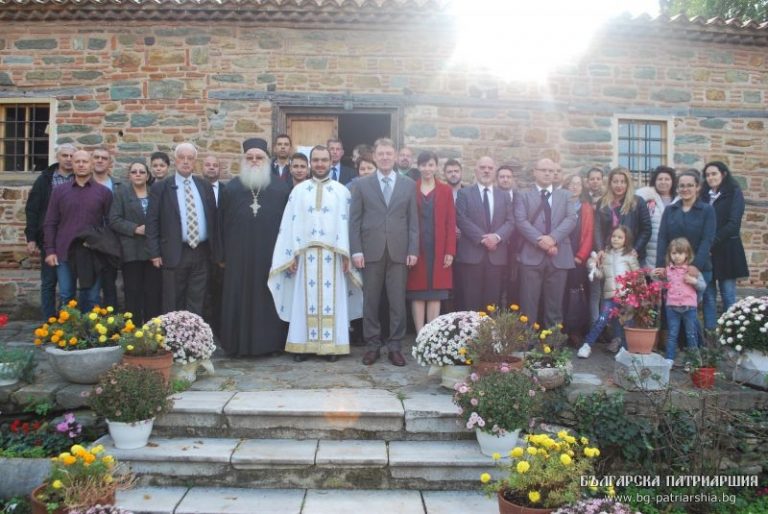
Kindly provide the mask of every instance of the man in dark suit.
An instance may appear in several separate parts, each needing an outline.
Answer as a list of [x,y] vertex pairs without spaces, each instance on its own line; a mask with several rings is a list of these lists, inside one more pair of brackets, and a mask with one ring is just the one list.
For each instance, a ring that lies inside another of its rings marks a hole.
[[476,185],[462,189],[458,193],[456,202],[457,224],[462,236],[458,240],[456,260],[459,265],[458,273],[463,293],[463,310],[485,310],[487,305],[498,305],[500,301],[503,270],[507,263],[507,245],[514,231],[514,224],[512,204],[508,193],[494,186],[495,174],[495,164],[492,158],[486,156],[479,159],[475,167]]
[[521,309],[533,323],[537,315],[539,302],[543,294],[544,316],[541,324],[545,327],[552,327],[562,321],[562,301],[566,280],[567,270],[574,268],[574,258],[569,236],[577,224],[577,216],[576,204],[570,201],[568,192],[562,189],[554,189],[553,182],[556,171],[556,165],[550,158],[538,160],[533,171],[535,186],[527,191],[517,193],[514,205],[514,213],[517,230],[522,242],[518,260],[520,264],[520,287]]
[[377,165],[376,173],[356,180],[352,193],[352,204],[350,210],[350,247],[353,263],[363,273],[363,334],[369,348],[362,359],[364,364],[371,365],[378,359],[383,345],[379,315],[379,307],[382,293],[385,289],[390,307],[390,335],[386,345],[388,349],[390,362],[396,366],[405,366],[405,360],[401,352],[401,342],[405,335],[406,325],[406,309],[405,294],[408,269],[417,263],[419,238],[419,224],[415,182],[394,172],[395,148],[391,140],[383,138],[376,141],[374,148],[374,159]]
[[341,160],[344,154],[344,149],[341,140],[337,139],[329,139],[326,145],[330,153],[331,157],[330,177],[344,185],[348,184],[357,174],[356,170],[347,166],[342,165]]
[[292,142],[290,136],[287,134],[278,134],[272,146],[275,157],[271,160],[271,166],[272,174],[279,177],[289,183],[291,182],[290,167],[290,158],[292,151]]
[[162,269],[163,285],[163,311],[187,310],[202,316],[212,244],[216,233],[216,203],[212,187],[206,180],[192,175],[198,152],[192,143],[182,143],[176,148],[175,157],[176,173],[165,180],[157,182],[151,187],[147,219],[146,233],[150,256],[154,266]]

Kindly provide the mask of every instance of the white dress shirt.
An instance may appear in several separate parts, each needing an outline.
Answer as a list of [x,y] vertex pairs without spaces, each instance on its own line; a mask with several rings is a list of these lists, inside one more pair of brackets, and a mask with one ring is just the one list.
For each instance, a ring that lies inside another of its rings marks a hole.
[[494,202],[493,187],[492,185],[484,186],[478,183],[477,185],[480,193],[481,204],[484,200],[484,189],[487,188],[488,190],[488,194],[490,214],[490,219],[491,223],[493,222],[494,206]]

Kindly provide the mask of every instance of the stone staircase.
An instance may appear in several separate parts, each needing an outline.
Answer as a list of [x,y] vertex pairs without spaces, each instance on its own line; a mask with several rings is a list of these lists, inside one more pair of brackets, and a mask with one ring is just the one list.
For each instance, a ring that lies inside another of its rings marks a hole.
[[433,514],[498,512],[495,503],[477,492],[481,472],[495,472],[491,459],[481,454],[473,436],[460,425],[449,393],[414,392],[403,397],[382,389],[298,389],[252,392],[190,391],[177,395],[173,411],[157,420],[149,446],[135,450],[115,450],[108,435],[100,441],[120,461],[127,464],[137,476],[139,488],[120,494],[118,504],[135,512],[216,514],[221,513],[360,513],[408,513]]

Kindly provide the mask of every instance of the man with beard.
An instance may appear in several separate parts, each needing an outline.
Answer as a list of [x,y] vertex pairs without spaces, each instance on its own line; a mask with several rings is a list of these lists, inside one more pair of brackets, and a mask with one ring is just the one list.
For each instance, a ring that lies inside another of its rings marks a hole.
[[244,156],[241,165],[240,175],[229,182],[221,194],[219,206],[220,238],[220,256],[224,269],[221,342],[223,348],[230,356],[255,356],[279,352],[284,348],[286,326],[279,318],[267,284],[275,242],[277,238],[281,220],[291,189],[289,185],[271,172],[271,165],[267,151],[267,142],[260,138],[251,138],[243,143]]
[[306,359],[306,354],[326,355],[329,361],[335,362],[338,355],[349,354],[349,321],[362,316],[362,294],[360,273],[350,267],[349,238],[349,214],[350,192],[343,184],[331,178],[331,154],[327,148],[317,145],[310,152],[312,178],[296,187],[291,194],[281,222],[279,235],[273,253],[269,284],[278,314],[285,321],[290,323],[285,350],[294,354],[294,361],[300,362]]
[[413,180],[416,181],[420,179],[420,173],[418,169],[413,167],[413,153],[411,149],[407,147],[404,147],[399,150],[397,157],[397,165],[395,171],[402,176],[407,176]]

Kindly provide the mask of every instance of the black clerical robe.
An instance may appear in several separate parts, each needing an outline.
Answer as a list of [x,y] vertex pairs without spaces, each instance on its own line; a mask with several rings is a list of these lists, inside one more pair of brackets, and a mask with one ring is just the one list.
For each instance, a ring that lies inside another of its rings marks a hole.
[[219,203],[219,216],[221,256],[225,262],[222,302],[221,327],[221,344],[229,356],[257,356],[283,350],[287,331],[287,324],[279,319],[267,283],[274,248],[282,217],[291,189],[288,185],[277,177],[272,177],[271,184],[258,194],[260,208],[255,216],[252,209],[255,194],[236,177],[221,192]]

